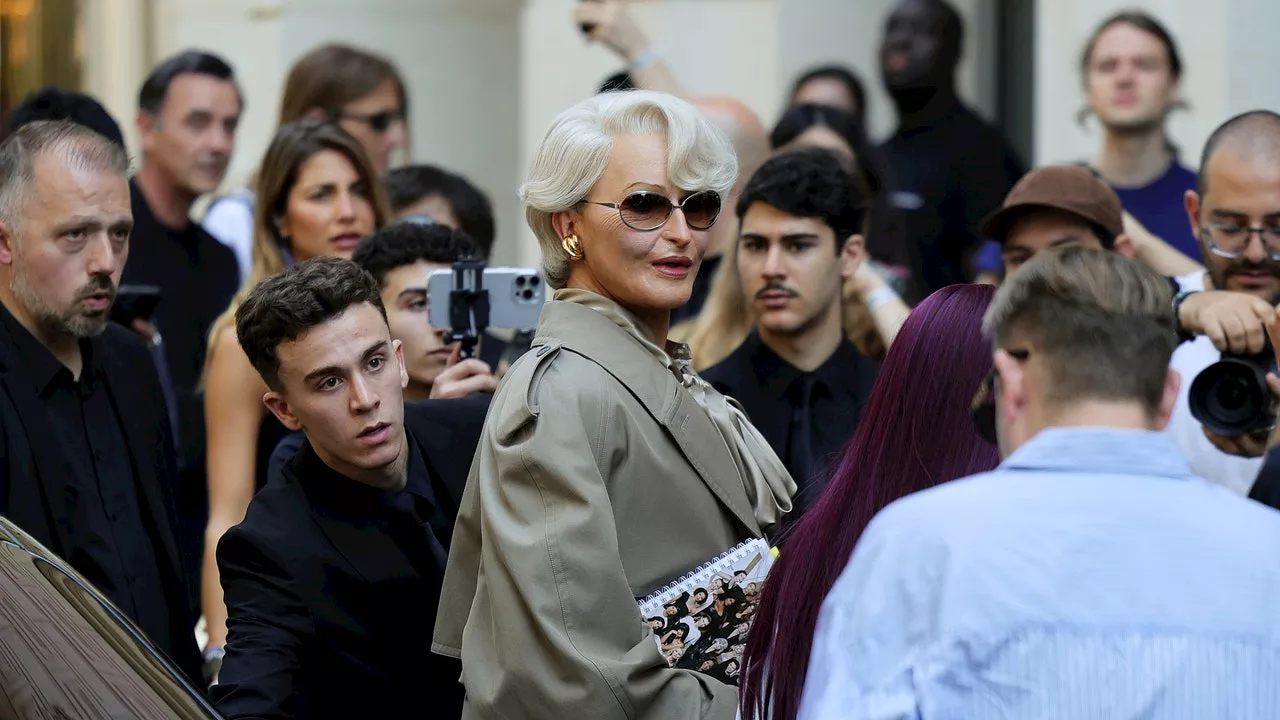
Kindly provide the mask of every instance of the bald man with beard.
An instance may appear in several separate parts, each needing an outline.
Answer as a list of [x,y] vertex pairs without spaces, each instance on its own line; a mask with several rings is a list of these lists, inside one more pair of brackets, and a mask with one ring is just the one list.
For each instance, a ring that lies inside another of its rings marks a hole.
[[[722,96],[704,96],[687,98],[697,107],[720,129],[730,138],[737,155],[739,166],[739,178],[721,206],[727,209],[735,208],[742,188],[771,152],[768,133],[755,112],[739,100]],[[738,221],[732,212],[723,212],[710,231],[711,242],[695,280],[689,303],[672,313],[672,325],[696,316],[700,311],[709,293],[711,285],[725,252],[736,242]]]

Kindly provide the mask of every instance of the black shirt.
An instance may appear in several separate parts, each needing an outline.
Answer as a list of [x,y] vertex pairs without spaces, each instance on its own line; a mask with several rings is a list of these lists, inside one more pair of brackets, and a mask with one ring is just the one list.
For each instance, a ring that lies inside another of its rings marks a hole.
[[167,227],[154,216],[135,179],[130,182],[134,228],[130,241],[130,254],[122,275],[121,284],[148,284],[160,287],[162,296],[152,321],[161,333],[178,412],[177,422],[180,440],[179,467],[203,473],[205,443],[203,403],[198,391],[207,349],[208,335],[214,322],[229,306],[238,288],[239,272],[234,253],[193,222],[180,229]]
[[[820,494],[839,459],[842,448],[851,438],[878,373],[879,363],[859,353],[847,339],[843,339],[829,358],[812,373],[805,373],[784,360],[765,344],[755,330],[746,341],[725,360],[701,374],[721,392],[739,401],[749,417],[786,465],[799,486],[790,518],[798,517]],[[796,391],[806,379],[812,389],[809,404],[810,458],[798,458],[795,409],[798,400]]]
[[889,203],[901,213],[906,241],[917,244],[923,290],[927,293],[950,284],[968,282],[971,256],[980,241],[977,227],[986,215],[1002,205],[1006,194],[1025,172],[999,133],[957,100],[923,123],[897,131],[882,147],[886,162],[892,167]]
[[173,647],[169,611],[157,558],[154,523],[144,519],[136,470],[133,466],[120,413],[107,389],[104,370],[95,360],[90,341],[80,340],[83,365],[80,380],[7,312],[0,312],[19,354],[23,358],[54,431],[54,439],[73,472],[66,492],[74,509],[70,519],[72,543],[64,558],[161,647]]

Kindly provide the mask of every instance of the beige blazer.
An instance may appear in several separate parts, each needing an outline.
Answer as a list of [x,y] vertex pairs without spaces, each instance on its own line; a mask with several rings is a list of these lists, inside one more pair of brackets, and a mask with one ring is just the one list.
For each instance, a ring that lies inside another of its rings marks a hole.
[[612,718],[734,718],[738,691],[697,672],[667,668],[636,601],[760,531],[738,469],[710,418],[673,376],[631,335],[596,310],[572,302],[552,301],[544,307],[533,348],[509,370],[491,405],[474,461],[453,537],[432,650],[461,659],[467,697],[464,718],[553,718],[557,720],[602,720]]

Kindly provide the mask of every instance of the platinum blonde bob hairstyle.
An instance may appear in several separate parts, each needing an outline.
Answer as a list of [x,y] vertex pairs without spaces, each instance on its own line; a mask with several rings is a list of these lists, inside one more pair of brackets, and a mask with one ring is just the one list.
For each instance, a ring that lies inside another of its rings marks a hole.
[[635,90],[595,95],[565,110],[554,120],[536,152],[520,195],[529,225],[539,241],[545,279],[550,288],[564,288],[571,264],[553,224],[553,216],[580,204],[605,172],[615,137],[657,133],[667,140],[667,164],[670,182],[685,192],[716,191],[724,201],[736,180],[738,172],[737,156],[728,138],[693,105],[675,96],[651,91]]

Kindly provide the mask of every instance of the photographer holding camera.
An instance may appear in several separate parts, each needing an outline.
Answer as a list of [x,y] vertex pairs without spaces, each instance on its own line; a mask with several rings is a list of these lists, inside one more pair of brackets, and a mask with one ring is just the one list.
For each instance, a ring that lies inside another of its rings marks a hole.
[[1256,478],[1275,423],[1274,402],[1264,377],[1276,361],[1267,337],[1267,327],[1277,315],[1273,306],[1280,295],[1280,115],[1267,111],[1251,111],[1228,120],[1211,134],[1203,151],[1197,191],[1188,191],[1185,205],[1191,226],[1201,244],[1205,270],[1177,278],[1180,290],[1174,306],[1183,308],[1191,292],[1216,289],[1246,293],[1256,299],[1250,311],[1227,320],[1216,334],[1182,343],[1171,362],[1183,377],[1183,387],[1169,427],[1197,473],[1245,495]]

